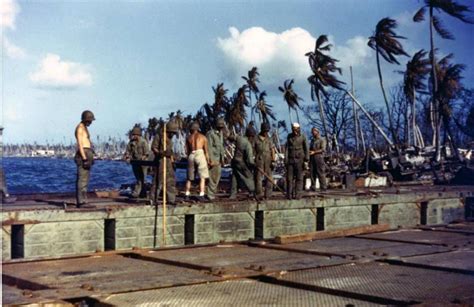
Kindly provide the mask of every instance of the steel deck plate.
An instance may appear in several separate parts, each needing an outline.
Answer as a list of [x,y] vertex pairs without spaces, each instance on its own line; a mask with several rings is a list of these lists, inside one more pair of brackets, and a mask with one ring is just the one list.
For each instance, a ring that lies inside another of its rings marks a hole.
[[284,275],[281,280],[331,289],[344,292],[408,302],[451,302],[456,301],[470,304],[474,303],[474,276],[402,266],[376,262],[360,264],[352,264],[293,272]]
[[354,306],[373,306],[374,304],[362,301],[309,291],[280,286],[251,280],[244,279],[199,285],[187,286],[156,290],[144,291],[122,294],[112,295],[100,301],[105,303],[120,306],[135,306],[139,305],[144,306],[346,306],[350,304]]
[[353,255],[367,257],[375,256],[392,257],[398,257],[428,254],[449,251],[450,249],[445,247],[405,243],[386,241],[381,241],[358,238],[347,237],[345,238],[341,238],[318,240],[313,241],[280,245],[281,247],[295,249],[305,251],[310,251],[341,254],[348,255]]
[[139,290],[219,280],[220,278],[200,271],[147,261],[134,259],[113,255],[80,258],[7,264],[3,264],[3,274],[32,282],[52,288],[63,289],[67,292],[72,289],[77,289],[77,294],[86,295],[97,292],[115,293],[125,291]]
[[433,266],[437,267],[454,269],[463,270],[474,272],[474,250],[460,250],[451,252],[429,255],[419,256],[407,258],[402,261],[405,263],[409,263],[425,265]]
[[472,235],[458,233],[446,232],[435,231],[415,230],[411,229],[409,230],[400,230],[381,233],[362,235],[356,236],[359,238],[365,238],[385,240],[394,240],[407,241],[417,243],[422,243],[437,244],[449,246],[458,246],[467,245],[471,244],[474,240],[474,236]]
[[220,245],[212,247],[205,247],[193,248],[192,251],[188,249],[161,251],[149,251],[145,255],[156,258],[209,267],[214,268],[220,267],[227,268],[252,269],[264,266],[264,272],[273,271],[292,270],[309,268],[346,263],[350,261],[339,257],[330,257],[304,254],[300,253],[251,247],[235,244],[237,245]]

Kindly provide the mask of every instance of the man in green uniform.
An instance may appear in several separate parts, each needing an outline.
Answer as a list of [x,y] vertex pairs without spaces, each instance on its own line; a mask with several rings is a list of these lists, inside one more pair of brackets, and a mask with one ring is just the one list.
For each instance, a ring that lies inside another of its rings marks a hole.
[[[134,127],[131,132],[130,140],[126,150],[125,159],[128,163],[132,160],[146,160],[148,156],[149,150],[148,145],[146,141],[142,136],[142,132],[140,127]],[[131,197],[136,198],[143,196],[142,190],[145,184],[145,180],[147,171],[147,167],[138,165],[132,164],[132,168],[136,181],[135,187]]]
[[310,143],[310,147],[309,151],[310,157],[310,163],[311,177],[312,187],[315,191],[316,187],[316,178],[319,178],[320,188],[323,191],[327,189],[326,174],[326,165],[324,160],[324,156],[326,149],[326,140],[320,136],[319,130],[315,126],[312,129],[312,139]]
[[255,195],[255,188],[253,171],[255,164],[253,153],[253,140],[256,134],[254,127],[247,127],[245,137],[241,136],[235,136],[235,147],[234,156],[231,162],[232,172],[231,192],[229,199],[236,199],[237,192],[239,187],[245,186],[251,195]]
[[[173,166],[173,162],[174,158],[172,138],[178,131],[178,127],[176,123],[171,121],[166,124],[166,141],[163,137],[163,132],[157,133],[153,139],[151,148],[155,156],[154,162],[156,166],[155,173],[151,189],[150,199],[153,203],[157,201],[158,196],[163,187],[163,168],[164,164],[163,161],[166,160],[166,192],[167,202],[173,205],[176,201],[176,185],[175,174]],[[166,143],[166,150],[165,147],[165,141]]]
[[302,196],[304,175],[303,173],[304,167],[304,163],[309,161],[309,153],[307,140],[304,134],[301,133],[299,123],[292,123],[292,133],[288,134],[285,155],[285,162],[287,169],[287,198],[290,199],[294,198],[299,200]]
[[88,128],[95,119],[94,115],[91,111],[87,110],[81,113],[81,122],[76,127],[75,132],[75,136],[77,143],[77,151],[74,159],[77,165],[76,190],[76,204],[78,208],[86,205],[87,201],[87,191],[90,175],[90,170],[94,162],[92,145]]
[[[272,141],[268,134],[270,130],[270,125],[267,123],[262,123],[261,128],[260,134],[256,137],[254,146],[255,160],[255,175],[256,195],[258,199],[263,197],[267,198],[271,197],[273,187],[272,183],[273,179],[272,174],[272,164],[275,160],[275,149],[273,145]],[[266,180],[265,181],[265,194],[263,194],[262,183],[262,179]]]
[[221,177],[221,166],[223,165],[225,153],[224,144],[223,131],[225,127],[225,122],[223,118],[217,118],[215,125],[215,129],[211,129],[206,135],[208,142],[209,168],[209,180],[207,190],[207,196],[209,200],[214,200],[216,196],[215,195],[218,189],[219,182]]

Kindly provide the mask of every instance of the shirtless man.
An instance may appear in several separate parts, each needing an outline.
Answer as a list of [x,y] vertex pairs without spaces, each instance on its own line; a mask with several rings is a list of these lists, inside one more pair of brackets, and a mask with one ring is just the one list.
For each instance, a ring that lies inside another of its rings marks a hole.
[[77,126],[75,130],[75,135],[77,142],[77,152],[74,158],[77,166],[76,194],[77,206],[78,208],[85,205],[87,201],[87,188],[90,176],[90,170],[93,163],[93,156],[92,145],[90,139],[90,135],[87,127],[95,120],[94,114],[91,111],[87,110],[81,114],[81,122]]
[[203,199],[205,195],[205,182],[208,177],[209,179],[208,160],[209,162],[208,147],[208,142],[206,136],[199,132],[200,127],[198,122],[194,122],[191,126],[190,130],[190,134],[187,139],[186,144],[186,152],[188,156],[188,167],[186,187],[186,191],[185,193],[186,197],[190,196],[191,183],[195,178],[195,168],[197,167],[198,172],[200,179],[200,191],[199,198]]

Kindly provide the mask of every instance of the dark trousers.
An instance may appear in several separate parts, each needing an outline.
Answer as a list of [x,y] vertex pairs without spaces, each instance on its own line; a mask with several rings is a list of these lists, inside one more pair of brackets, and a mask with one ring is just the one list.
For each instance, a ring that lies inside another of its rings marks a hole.
[[215,199],[215,195],[218,191],[218,187],[221,176],[221,165],[219,164],[220,165],[215,165],[210,168],[209,171],[209,179],[207,189],[207,195],[210,200]]
[[[87,203],[87,193],[88,185],[90,177],[90,168],[84,168],[84,162],[79,152],[77,152],[75,157],[75,161],[77,166],[76,189],[76,201],[77,205],[79,205]],[[90,149],[84,149],[85,154],[88,161],[92,167],[93,161],[93,151]]]
[[271,163],[271,159],[267,159],[256,163],[255,176],[255,188],[257,196],[259,197],[263,196],[263,192],[262,179],[265,183],[265,195],[264,193],[265,198],[271,197],[273,188],[272,180],[273,180],[272,174]]
[[241,162],[232,162],[232,173],[231,190],[230,197],[235,197],[237,193],[239,187],[245,186],[250,193],[254,193],[255,189],[253,174],[245,163]]
[[[171,203],[175,203],[176,199],[176,185],[175,174],[173,166],[170,158],[166,158],[166,194],[167,202]],[[160,166],[155,168],[155,173],[154,175],[150,193],[150,198],[153,202],[157,201],[159,193],[163,190],[163,159],[158,162]]]
[[313,189],[317,188],[316,187],[316,180],[318,177],[320,185],[320,189],[324,190],[327,189],[326,170],[326,165],[324,159],[322,155],[316,155],[315,157],[311,159],[310,169],[311,171],[311,180]]
[[134,190],[132,194],[133,197],[138,197],[143,193],[141,193],[143,188],[145,184],[145,180],[147,171],[147,168],[142,166],[132,165],[132,168],[136,181]]
[[301,198],[303,189],[303,180],[304,176],[303,169],[303,161],[295,161],[287,164],[287,199],[296,198]]

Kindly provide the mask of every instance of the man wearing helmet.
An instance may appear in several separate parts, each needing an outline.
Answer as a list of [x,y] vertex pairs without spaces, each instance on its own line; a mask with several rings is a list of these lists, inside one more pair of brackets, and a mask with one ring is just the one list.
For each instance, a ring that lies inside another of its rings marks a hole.
[[171,121],[166,124],[166,140],[164,140],[162,132],[156,134],[152,142],[151,148],[155,156],[154,164],[156,165],[154,177],[150,193],[150,198],[152,202],[156,202],[159,194],[163,187],[164,158],[166,158],[166,193],[167,199],[170,204],[174,204],[176,200],[176,183],[175,174],[173,166],[174,154],[172,148],[173,148],[172,137],[178,133],[178,125],[173,121]]
[[[148,145],[146,141],[142,136],[142,132],[141,127],[135,126],[131,132],[129,144],[127,146],[126,152],[124,157],[127,162],[129,162],[132,160],[146,160],[148,156],[149,150]],[[132,164],[132,170],[136,179],[136,182],[134,190],[132,194],[132,198],[139,198],[142,194],[142,188],[144,187],[147,170],[147,168],[143,166]]]
[[306,137],[305,135],[301,133],[299,123],[292,123],[292,133],[289,134],[287,139],[285,155],[285,162],[287,169],[287,198],[290,199],[294,198],[299,199],[301,198],[303,189],[303,180],[304,176],[303,172],[304,168],[304,163],[309,161],[309,149]]
[[249,126],[246,130],[245,137],[239,135],[235,137],[235,147],[234,156],[231,162],[232,172],[231,191],[229,199],[236,199],[237,193],[239,187],[245,186],[251,195],[253,196],[255,192],[255,188],[253,172],[255,166],[255,162],[253,152],[253,145],[256,132],[252,126]]
[[221,176],[221,167],[224,162],[225,151],[224,146],[224,140],[223,135],[225,126],[225,122],[223,118],[218,118],[215,124],[215,128],[210,130],[206,136],[208,141],[209,157],[209,180],[207,190],[207,196],[209,200],[214,200],[218,187]]
[[78,208],[85,205],[87,202],[87,191],[90,175],[90,170],[94,162],[93,157],[92,142],[91,144],[88,128],[95,119],[94,115],[91,111],[87,110],[81,113],[81,122],[77,126],[75,130],[75,137],[77,141],[77,151],[74,159],[76,163],[77,167],[76,190],[76,204]]
[[[272,164],[275,160],[275,149],[272,142],[271,138],[269,136],[270,124],[265,122],[261,124],[261,130],[258,136],[256,137],[254,146],[255,160],[255,175],[256,195],[259,199],[263,197],[268,198],[271,196],[273,187],[271,180],[272,180]],[[262,183],[262,179],[266,180],[265,181],[265,194],[263,194]]]
[[195,179],[196,173],[195,169],[197,168],[197,172],[200,178],[200,192],[199,197],[202,201],[205,195],[205,183],[207,178],[209,178],[208,161],[209,161],[208,148],[208,142],[206,136],[205,136],[199,132],[200,127],[198,122],[193,122],[190,128],[190,134],[186,141],[186,152],[188,156],[188,168],[186,186],[186,191],[185,193],[186,197],[190,197],[191,182]]

